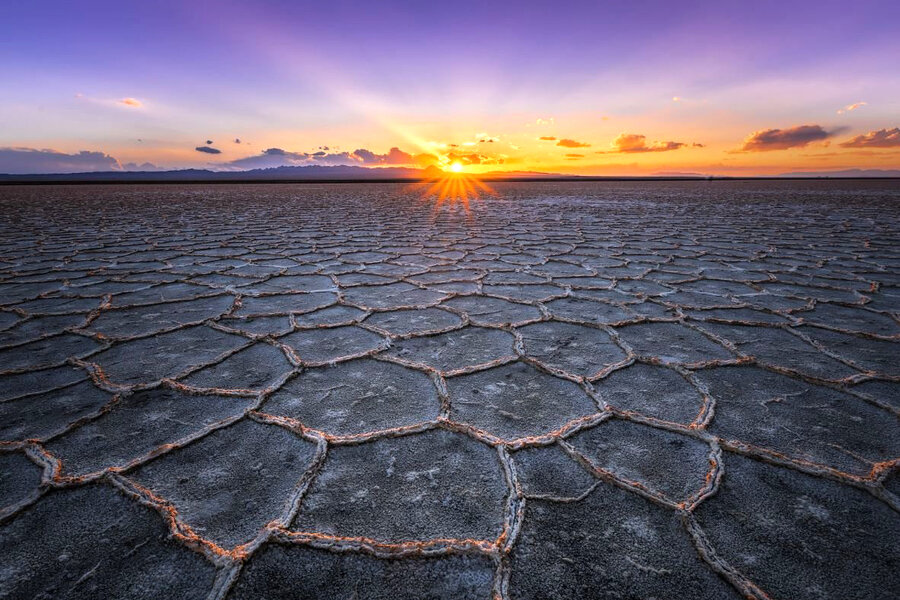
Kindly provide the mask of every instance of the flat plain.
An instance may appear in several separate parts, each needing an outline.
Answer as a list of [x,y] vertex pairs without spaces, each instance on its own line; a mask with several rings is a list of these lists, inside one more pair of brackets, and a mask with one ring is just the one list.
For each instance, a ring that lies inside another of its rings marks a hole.
[[728,599],[895,599],[900,582],[900,187],[897,181],[702,181],[698,182],[498,183],[483,197],[440,202],[405,184],[8,186],[0,193],[0,598],[507,598]]

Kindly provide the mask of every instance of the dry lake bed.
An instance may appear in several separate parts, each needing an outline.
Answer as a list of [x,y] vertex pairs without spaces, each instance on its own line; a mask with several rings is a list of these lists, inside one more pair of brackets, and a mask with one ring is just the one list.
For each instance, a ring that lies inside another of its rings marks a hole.
[[0,188],[0,593],[4,599],[56,598],[539,599],[547,598],[852,600],[897,598],[900,577],[900,183],[888,181],[498,183],[494,195],[440,203],[405,184],[11,186]]

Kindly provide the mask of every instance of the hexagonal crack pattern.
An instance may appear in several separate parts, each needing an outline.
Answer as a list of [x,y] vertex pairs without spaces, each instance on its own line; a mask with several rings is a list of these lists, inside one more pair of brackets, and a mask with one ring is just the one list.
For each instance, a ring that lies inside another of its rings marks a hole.
[[889,598],[897,587],[897,513],[900,509],[900,376],[896,360],[900,331],[900,192],[889,182],[684,182],[663,186],[576,183],[498,184],[498,197],[461,207],[434,207],[397,185],[268,186],[259,202],[251,186],[8,187],[1,189],[0,299],[0,597],[141,598],[589,598]]

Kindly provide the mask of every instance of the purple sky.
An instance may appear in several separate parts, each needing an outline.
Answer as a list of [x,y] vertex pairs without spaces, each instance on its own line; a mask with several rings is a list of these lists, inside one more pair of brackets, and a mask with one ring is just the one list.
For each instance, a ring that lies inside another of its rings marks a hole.
[[[395,146],[409,156],[430,155],[445,162],[457,153],[466,164],[592,172],[665,169],[744,172],[797,167],[899,167],[900,85],[900,2],[513,2],[162,2],[143,3],[81,2],[7,2],[0,24],[0,149],[49,149],[69,156],[85,150],[125,163],[228,168],[231,162],[250,158],[266,166],[264,149],[278,148],[302,163],[319,151],[338,162],[360,148],[384,156]],[[749,138],[773,130],[790,133],[799,126],[818,126],[825,133],[806,142],[781,139],[783,148],[763,145],[769,137]],[[573,153],[539,137],[569,138],[590,145]],[[645,135],[647,151],[624,151],[618,141]],[[841,146],[870,133],[887,142]],[[14,158],[27,165],[35,152]],[[42,156],[45,170],[55,159]],[[195,150],[208,145],[220,153]]]

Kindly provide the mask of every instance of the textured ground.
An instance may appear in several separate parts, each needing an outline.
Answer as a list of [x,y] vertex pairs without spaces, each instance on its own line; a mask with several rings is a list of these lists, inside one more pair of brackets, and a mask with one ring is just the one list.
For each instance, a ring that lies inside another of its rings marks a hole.
[[401,185],[10,187],[0,190],[0,598],[546,598],[847,600],[895,598],[900,585],[900,185],[888,182],[504,184],[469,207],[423,200]]

